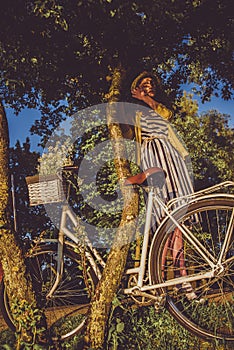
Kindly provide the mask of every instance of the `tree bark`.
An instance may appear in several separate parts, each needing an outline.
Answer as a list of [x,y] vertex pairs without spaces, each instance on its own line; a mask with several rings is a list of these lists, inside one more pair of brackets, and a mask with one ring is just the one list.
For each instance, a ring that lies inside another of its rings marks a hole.
[[[21,343],[28,342],[33,342],[37,333],[37,328],[41,327],[41,321],[43,318],[37,310],[36,305],[36,299],[34,294],[30,277],[27,273],[22,252],[18,244],[11,224],[10,215],[10,198],[9,175],[9,147],[8,124],[4,108],[0,100],[0,185],[0,258],[4,274],[4,279],[11,308],[17,331],[17,349]],[[31,326],[35,321],[35,327]]]
[[[138,193],[131,188],[127,189],[122,186],[121,190],[123,195],[124,204],[121,221],[116,233],[115,239],[108,257],[107,262],[102,277],[97,286],[94,297],[91,303],[91,307],[86,330],[85,341],[86,345],[94,349],[103,349],[103,345],[105,340],[105,332],[112,301],[119,287],[124,270],[128,253],[130,242],[135,234],[138,211]],[[113,142],[113,146],[115,157],[115,166],[120,183],[123,183],[123,179],[131,175],[128,163],[125,156],[125,147],[122,141],[123,137],[120,127],[115,121],[115,104],[118,100],[120,93],[121,82],[124,72],[121,68],[116,68],[113,73],[112,82],[108,96],[109,100],[107,118],[110,136]]]

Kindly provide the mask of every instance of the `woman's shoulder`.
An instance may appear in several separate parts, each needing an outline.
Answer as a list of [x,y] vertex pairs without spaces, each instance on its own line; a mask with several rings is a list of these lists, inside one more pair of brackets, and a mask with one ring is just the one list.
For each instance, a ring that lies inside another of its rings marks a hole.
[[156,113],[157,113],[163,118],[167,120],[170,120],[171,119],[173,115],[172,111],[162,104],[160,103],[158,103],[155,109],[154,109]]

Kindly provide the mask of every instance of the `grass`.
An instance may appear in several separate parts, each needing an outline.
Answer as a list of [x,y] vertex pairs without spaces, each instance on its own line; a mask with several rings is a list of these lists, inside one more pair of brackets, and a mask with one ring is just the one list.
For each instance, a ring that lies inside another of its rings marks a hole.
[[[115,309],[109,322],[107,340],[105,345],[102,350],[191,350],[229,350],[234,349],[234,343],[230,344],[219,344],[215,341],[211,342],[205,341],[194,336],[177,323],[171,316],[165,308],[160,313],[156,313],[153,307],[135,308],[135,307],[126,309],[118,305]],[[52,349],[61,350],[83,350],[82,339],[82,335],[78,335],[57,345]],[[15,339],[13,331],[5,330],[0,333],[0,350],[14,350],[14,343]]]

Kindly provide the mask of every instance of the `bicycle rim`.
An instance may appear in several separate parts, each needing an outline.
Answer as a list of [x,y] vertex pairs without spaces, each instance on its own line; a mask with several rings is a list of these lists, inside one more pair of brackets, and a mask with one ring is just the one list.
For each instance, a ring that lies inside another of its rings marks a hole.
[[[223,261],[224,271],[214,277],[191,282],[192,288],[197,297],[192,300],[188,300],[195,294],[188,294],[188,288],[187,290],[180,284],[165,288],[159,291],[166,294],[168,310],[179,323],[199,337],[210,339],[212,338],[229,341],[234,341],[234,258],[233,225],[230,221],[233,210],[233,199],[229,198],[213,198],[215,199],[202,200],[192,204],[189,206],[186,214],[180,209],[175,215],[178,222],[186,227],[202,244],[206,248],[207,252],[213,255],[217,261],[220,254],[227,229],[231,227],[231,238]],[[158,283],[179,277],[183,274],[190,276],[211,271],[207,262],[190,242],[182,234],[183,248],[180,253],[180,258],[176,251],[167,245],[172,236],[175,226],[169,218],[162,226],[158,232],[157,237],[152,243],[150,261],[150,267],[152,283]],[[165,249],[167,252],[165,260]]]
[[[32,277],[33,284],[39,307],[43,309],[45,313],[49,335],[53,339],[60,339],[62,340],[74,335],[82,330],[84,326],[89,305],[91,295],[94,291],[96,280],[94,273],[91,268],[87,268],[87,282],[85,280],[80,256],[70,249],[65,247],[64,252],[64,264],[63,275],[53,295],[49,298],[47,296],[53,285],[56,277],[57,259],[57,247],[52,245],[39,246],[26,260],[28,266]],[[7,323],[13,330],[15,329],[5,289],[3,287],[4,312]]]

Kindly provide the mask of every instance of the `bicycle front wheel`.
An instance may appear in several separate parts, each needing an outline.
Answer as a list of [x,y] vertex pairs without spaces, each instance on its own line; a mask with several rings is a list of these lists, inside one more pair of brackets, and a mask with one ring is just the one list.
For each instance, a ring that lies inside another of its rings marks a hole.
[[[63,274],[56,289],[50,297],[47,297],[56,279],[57,261],[57,245],[48,244],[39,246],[29,254],[27,254],[26,263],[30,271],[34,288],[38,302],[38,306],[44,310],[48,328],[50,333],[50,337],[54,339],[65,339],[76,334],[77,332],[81,331],[84,325],[88,309],[91,296],[94,291],[97,279],[91,267],[87,267],[85,274],[82,265],[81,256],[68,247],[64,247],[64,262]],[[3,282],[0,295],[1,303],[1,307],[4,318],[10,328],[15,331],[14,321],[11,315],[10,307],[5,287]]]
[[[206,250],[208,257],[214,256],[213,262],[217,263],[221,253],[226,235],[229,233],[228,245],[222,260],[223,269],[212,278],[204,278],[191,282],[189,286],[182,282],[166,288],[162,288],[160,292],[167,294],[167,305],[169,311],[179,323],[197,336],[209,339],[214,338],[229,341],[234,341],[234,253],[233,230],[233,210],[234,203],[233,198],[230,196],[197,201],[189,206],[185,214],[182,208],[177,211],[174,216],[179,224],[189,231],[191,237],[195,237]],[[191,244],[190,240],[180,233],[180,244],[176,246],[173,235],[175,229],[175,225],[170,218],[161,225],[156,237],[152,243],[150,259],[150,267],[152,282],[154,284],[169,281],[184,276],[190,277],[212,271],[206,260],[199,252],[196,245]],[[178,249],[179,245],[182,249]]]

